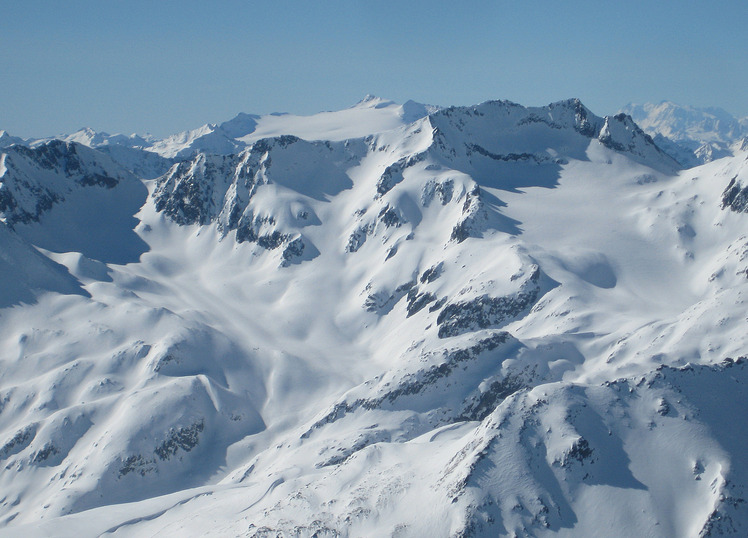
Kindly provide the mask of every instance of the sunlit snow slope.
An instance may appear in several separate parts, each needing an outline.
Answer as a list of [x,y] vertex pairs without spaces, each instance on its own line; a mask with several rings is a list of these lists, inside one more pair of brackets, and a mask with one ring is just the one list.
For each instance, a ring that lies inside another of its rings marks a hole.
[[[122,142],[122,152],[98,150],[92,137],[7,146],[0,157],[0,536],[546,536],[744,536],[748,531],[748,437],[743,410],[748,393],[746,294],[748,289],[748,151],[685,170],[624,114],[600,119],[575,99],[530,109],[503,100],[441,110],[368,98],[352,109],[305,118],[240,116],[228,123],[165,139],[158,163],[153,149]],[[195,146],[194,140],[217,133],[235,145]]]

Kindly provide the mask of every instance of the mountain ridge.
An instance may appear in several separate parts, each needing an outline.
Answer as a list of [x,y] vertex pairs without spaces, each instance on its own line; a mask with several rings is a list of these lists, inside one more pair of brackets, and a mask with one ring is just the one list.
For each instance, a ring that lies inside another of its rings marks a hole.
[[[745,397],[745,303],[748,245],[744,231],[748,157],[744,151],[684,171],[627,115],[596,117],[576,98],[537,108],[504,101],[438,109],[407,123],[405,109],[374,97],[355,110],[382,114],[371,134],[336,139],[364,127],[339,128],[356,117],[350,110],[301,121],[296,132],[321,128],[332,140],[310,140],[289,133],[250,140],[237,153],[199,153],[172,163],[154,179],[133,171],[153,164],[140,152],[119,161],[108,151],[61,140],[3,149],[0,172],[4,197],[2,235],[33,279],[6,272],[19,291],[0,310],[0,485],[0,535],[90,534],[325,535],[475,536],[524,534],[596,535],[604,521],[626,521],[609,533],[622,536],[652,532],[739,535],[748,525],[741,511],[747,481],[743,434],[719,416]],[[231,133],[242,134],[257,118],[242,115]],[[49,190],[54,202],[37,206]]]

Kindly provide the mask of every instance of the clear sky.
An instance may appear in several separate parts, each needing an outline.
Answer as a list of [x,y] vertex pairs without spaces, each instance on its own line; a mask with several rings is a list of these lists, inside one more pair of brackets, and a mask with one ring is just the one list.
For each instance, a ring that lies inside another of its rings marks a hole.
[[238,112],[263,113],[278,111],[306,114],[349,107],[368,93],[402,102],[408,99],[436,105],[470,105],[490,99],[508,99],[530,106],[577,96],[598,115],[614,113],[626,103],[667,100],[695,106],[720,106],[736,116],[748,116],[748,0],[516,0],[512,1],[270,0],[259,1],[183,0],[4,0],[0,5],[0,128],[20,137],[45,136],[71,132],[86,125],[101,131],[163,135],[233,118]]

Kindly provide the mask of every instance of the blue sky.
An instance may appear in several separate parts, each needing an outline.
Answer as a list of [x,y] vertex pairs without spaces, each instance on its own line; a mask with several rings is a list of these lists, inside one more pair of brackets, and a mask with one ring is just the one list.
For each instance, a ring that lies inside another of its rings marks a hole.
[[305,114],[348,107],[368,93],[402,102],[408,99],[439,105],[468,105],[491,99],[509,99],[525,105],[538,105],[577,96],[598,115],[611,114],[627,103],[666,100],[697,106],[720,106],[736,116],[748,116],[748,1],[742,0],[513,1],[288,1],[282,0],[248,1],[134,0],[62,1],[9,0],[0,4],[0,66],[1,80],[0,128],[23,137],[55,135],[85,126],[110,132],[167,134],[231,118],[239,112],[264,113],[279,111]]

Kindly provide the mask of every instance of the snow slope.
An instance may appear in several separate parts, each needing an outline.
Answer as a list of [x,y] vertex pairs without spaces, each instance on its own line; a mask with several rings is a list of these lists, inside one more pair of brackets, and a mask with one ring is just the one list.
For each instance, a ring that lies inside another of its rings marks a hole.
[[188,158],[199,152],[222,154],[231,154],[261,139],[289,135],[312,141],[319,140],[340,141],[353,138],[359,138],[393,129],[412,122],[437,109],[410,101],[402,105],[372,96],[367,96],[353,107],[340,111],[324,112],[309,116],[300,116],[288,114],[271,114],[263,116],[240,114],[230,120],[219,125],[207,124],[195,130],[183,132],[154,143],[147,149],[168,158]]
[[[243,113],[221,124],[207,124],[195,129],[175,134],[162,139],[156,139],[149,135],[142,137],[138,135],[113,135],[84,128],[72,134],[59,137],[66,142],[73,142],[98,149],[107,153],[124,166],[145,178],[152,179],[163,174],[175,161],[191,158],[199,153],[230,155],[261,139],[289,135],[312,141],[317,140],[340,141],[355,138],[361,138],[398,128],[424,117],[439,108],[410,101],[400,105],[391,101],[368,95],[353,107],[338,111],[323,112],[308,116],[301,116],[284,113],[274,113],[261,116]],[[24,141],[0,131],[0,148],[16,143],[35,145],[46,143],[53,139],[43,139]]]
[[664,536],[745,535],[746,429],[734,426],[747,391],[745,312],[748,266],[748,152],[684,170],[626,115],[599,118],[574,99],[532,109],[504,101],[436,110],[369,99],[350,109],[303,119],[240,117],[229,129],[243,143],[233,154],[199,152],[173,165],[158,179],[140,181],[98,149],[54,141],[33,149],[9,147],[0,158],[4,293],[0,317],[0,535],[493,536],[499,535]]

